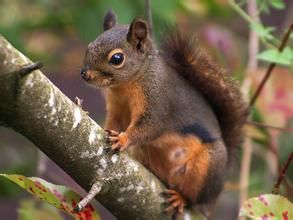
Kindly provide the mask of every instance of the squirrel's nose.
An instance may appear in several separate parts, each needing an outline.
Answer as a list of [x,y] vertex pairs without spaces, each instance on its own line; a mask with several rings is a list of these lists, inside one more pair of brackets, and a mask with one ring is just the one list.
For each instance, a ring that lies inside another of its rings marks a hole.
[[85,81],[90,81],[94,79],[98,72],[99,71],[89,69],[87,68],[82,68],[80,72],[82,77]]
[[81,68],[80,73],[82,77],[86,74],[86,69],[85,68]]
[[86,68],[81,68],[80,73],[82,78],[86,81],[90,80],[90,73],[89,75]]

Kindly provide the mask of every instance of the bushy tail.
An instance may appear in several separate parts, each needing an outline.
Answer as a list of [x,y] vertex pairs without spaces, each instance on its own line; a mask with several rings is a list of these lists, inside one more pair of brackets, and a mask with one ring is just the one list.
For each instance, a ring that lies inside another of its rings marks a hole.
[[228,150],[228,155],[230,159],[233,151],[241,143],[243,135],[242,130],[243,125],[248,115],[248,108],[241,95],[238,84],[222,69],[205,53],[196,47],[195,37],[187,37],[181,34],[177,31],[169,31],[164,37],[165,38],[161,46],[162,51],[162,55],[166,62],[176,70],[181,75],[193,85],[204,97],[212,108],[216,115],[219,122],[223,138]]

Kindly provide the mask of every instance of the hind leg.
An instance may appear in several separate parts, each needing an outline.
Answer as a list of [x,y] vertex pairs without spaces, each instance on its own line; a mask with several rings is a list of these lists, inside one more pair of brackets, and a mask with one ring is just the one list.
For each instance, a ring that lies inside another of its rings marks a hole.
[[172,165],[170,169],[167,182],[169,186],[173,186],[171,190],[167,190],[167,193],[169,196],[167,200],[170,204],[164,211],[175,213],[176,216],[183,213],[185,207],[187,203],[192,203],[197,201],[199,193],[202,189],[208,172],[209,164],[209,155],[207,147],[203,144],[199,142],[193,137],[181,137],[183,142],[181,142],[179,146],[173,148],[170,153],[170,159],[174,160],[174,162],[170,161]]
[[215,199],[219,193],[221,187],[223,172],[219,172],[224,168],[226,163],[225,154],[226,154],[225,147],[221,142],[207,143],[203,143],[194,135],[185,135],[171,132],[163,135],[147,146],[139,148],[142,151],[137,158],[141,162],[165,183],[168,187],[172,189],[167,191],[169,206],[165,211],[182,212],[187,203],[192,204],[206,204],[210,201]]

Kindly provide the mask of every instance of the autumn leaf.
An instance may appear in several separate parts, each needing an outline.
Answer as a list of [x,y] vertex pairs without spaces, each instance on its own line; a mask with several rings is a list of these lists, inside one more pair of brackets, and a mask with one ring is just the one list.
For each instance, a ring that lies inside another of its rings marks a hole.
[[77,194],[75,192],[64,186],[56,185],[48,182],[40,178],[32,177],[26,177],[21,175],[13,174],[7,175],[9,174],[0,174],[2,176],[10,180],[29,192],[34,196],[48,203],[70,215],[79,220],[98,220],[101,218],[98,214],[94,209],[92,205],[87,205],[81,212],[77,213],[74,212],[73,209],[82,198]]
[[246,201],[245,201],[240,210],[240,212],[239,216],[246,217],[253,219],[273,220],[277,219],[282,220],[286,220],[293,219],[293,204],[286,198],[280,195],[266,194],[257,197],[251,198]]

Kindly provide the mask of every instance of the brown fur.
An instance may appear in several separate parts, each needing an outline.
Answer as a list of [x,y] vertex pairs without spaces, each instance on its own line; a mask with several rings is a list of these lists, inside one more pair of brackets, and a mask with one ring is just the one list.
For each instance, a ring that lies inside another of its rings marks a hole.
[[117,132],[126,131],[128,127],[129,129],[132,128],[144,113],[145,109],[145,101],[144,94],[140,85],[136,82],[127,82],[113,88],[109,88],[106,94],[106,101],[107,107],[106,105],[107,114],[105,126],[105,129],[119,131]]
[[133,155],[137,159],[143,163],[148,168],[156,174],[164,182],[170,187],[175,189],[182,193],[184,197],[193,200],[192,202],[196,202],[196,199],[203,186],[208,172],[210,156],[206,144],[203,144],[195,135],[181,135],[172,131],[161,136],[148,144],[135,149]]
[[201,93],[211,106],[219,121],[224,141],[228,149],[229,156],[230,160],[232,157],[232,153],[240,144],[242,140],[242,127],[248,115],[248,106],[243,100],[239,89],[239,85],[204,52],[198,47],[194,36],[190,37],[185,36],[177,31],[168,31],[164,37],[164,41],[162,42],[163,56],[167,63],[168,63],[175,69],[177,73],[181,75],[188,80],[195,89]]

